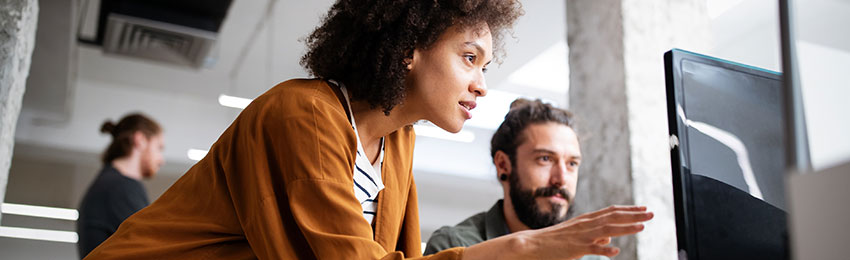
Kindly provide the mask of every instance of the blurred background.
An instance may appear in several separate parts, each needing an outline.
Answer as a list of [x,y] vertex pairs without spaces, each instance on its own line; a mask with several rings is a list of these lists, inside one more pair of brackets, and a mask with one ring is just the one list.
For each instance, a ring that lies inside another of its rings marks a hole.
[[[102,46],[86,43],[96,37],[101,0],[39,0],[36,39],[24,97],[14,134],[14,150],[3,199],[4,204],[43,206],[69,210],[70,218],[49,218],[3,212],[0,228],[12,227],[38,230],[42,238],[20,238],[7,229],[0,229],[0,259],[76,259],[74,212],[101,166],[99,157],[111,139],[98,131],[104,120],[116,120],[131,112],[144,112],[164,127],[166,163],[155,179],[144,182],[152,202],[197,161],[240,112],[240,106],[285,79],[309,77],[298,61],[306,48],[301,40],[315,28],[333,1],[235,0],[223,9],[214,9],[218,1],[174,0],[169,2],[177,11],[195,6],[225,13],[218,31],[188,30],[195,43],[174,43],[187,40],[157,31],[136,31],[136,42],[113,41]],[[453,135],[426,124],[418,125],[414,167],[419,196],[420,217],[423,243],[438,227],[455,224],[476,213],[489,209],[503,195],[489,156],[489,139],[503,118],[511,101],[520,96],[541,98],[570,109],[570,83],[584,82],[570,76],[570,62],[581,54],[568,46],[568,26],[575,24],[567,14],[580,13],[571,4],[588,1],[522,0],[525,13],[514,28],[513,37],[505,37],[505,62],[491,66],[486,77],[489,91],[461,132]],[[850,0],[808,0],[798,2],[798,50],[814,168],[828,167],[850,159],[850,121],[842,111],[849,111],[850,82],[834,75],[850,72],[850,34],[834,29],[850,23]],[[684,1],[701,15],[688,17],[683,23],[700,25],[693,28],[673,26],[680,21],[667,19],[675,29],[653,28],[671,35],[688,35],[699,29],[698,43],[677,47],[774,71],[781,71],[777,1],[763,0]],[[656,15],[646,15],[648,20],[675,9],[678,1],[621,1],[615,1],[627,17],[618,29],[627,35],[637,29],[629,27],[628,19],[642,19],[641,14],[627,10],[654,9]],[[662,51],[651,55],[654,77],[662,78],[660,85],[641,86],[664,93]],[[597,187],[593,194],[617,193],[617,188],[601,185],[582,186],[577,193],[582,198],[583,187]],[[127,18],[107,30],[132,30],[133,19]],[[655,259],[634,252],[616,259]],[[674,239],[653,250],[668,251],[676,246]],[[662,184],[669,183],[669,171],[656,173]],[[597,173],[582,169],[580,180]],[[660,220],[659,225],[667,225],[667,236],[673,222]],[[170,46],[152,44],[146,41],[172,42]],[[669,158],[662,156],[653,159],[669,164]],[[596,147],[583,145],[585,154]],[[641,202],[639,193],[630,201]],[[593,204],[582,211],[603,206]],[[637,107],[628,114],[641,114]],[[666,120],[661,128],[666,136]]]

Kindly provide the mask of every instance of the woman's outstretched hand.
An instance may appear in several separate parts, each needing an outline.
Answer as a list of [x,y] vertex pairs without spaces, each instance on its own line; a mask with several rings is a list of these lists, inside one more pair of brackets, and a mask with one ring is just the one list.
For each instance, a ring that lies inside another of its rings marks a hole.
[[518,232],[469,247],[464,254],[464,259],[576,259],[586,255],[602,255],[612,257],[620,253],[619,248],[610,245],[611,238],[638,233],[644,229],[643,222],[650,220],[654,215],[643,206],[611,206],[604,209],[582,215],[553,226],[541,229]]
[[643,222],[653,219],[653,213],[646,211],[646,207],[640,206],[611,206],[604,209],[579,216],[564,222],[547,228],[527,231],[529,247],[534,249],[532,253],[536,252],[537,259],[576,259],[588,254],[595,255],[603,255],[611,257],[619,254],[619,248],[610,245],[611,238],[638,233],[644,229]]

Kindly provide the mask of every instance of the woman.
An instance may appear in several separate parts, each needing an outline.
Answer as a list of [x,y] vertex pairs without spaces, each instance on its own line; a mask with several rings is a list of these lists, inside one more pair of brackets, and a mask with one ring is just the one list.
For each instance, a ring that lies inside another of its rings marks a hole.
[[[493,57],[493,45],[522,12],[516,1],[342,1],[333,5],[324,21],[307,39],[309,50],[301,62],[317,79],[287,81],[273,88],[253,101],[213,145],[208,155],[193,167],[152,205],[129,218],[110,239],[91,253],[87,259],[163,259],[167,258],[282,259],[400,259],[421,254],[416,192],[412,174],[413,133],[411,123],[426,119],[447,131],[458,132],[475,107],[475,100],[487,92],[483,74]],[[576,229],[561,228],[548,232],[520,234],[467,248],[454,248],[432,255],[429,259],[492,259],[494,253],[504,256],[530,257],[542,252],[565,258],[582,252],[562,247],[556,239]],[[592,242],[604,250],[609,236],[636,233],[635,215],[638,208],[615,208],[613,217],[623,223],[594,233]],[[543,251],[534,250],[540,245],[547,246]]]

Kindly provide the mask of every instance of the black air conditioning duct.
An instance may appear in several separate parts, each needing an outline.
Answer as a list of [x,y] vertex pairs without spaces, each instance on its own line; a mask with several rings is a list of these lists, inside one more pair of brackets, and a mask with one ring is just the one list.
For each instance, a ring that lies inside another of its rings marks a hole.
[[211,67],[215,60],[211,54],[216,42],[220,28],[231,4],[232,0],[102,0],[98,21],[96,44],[102,45],[105,52],[115,54],[144,58],[197,68],[204,67]]

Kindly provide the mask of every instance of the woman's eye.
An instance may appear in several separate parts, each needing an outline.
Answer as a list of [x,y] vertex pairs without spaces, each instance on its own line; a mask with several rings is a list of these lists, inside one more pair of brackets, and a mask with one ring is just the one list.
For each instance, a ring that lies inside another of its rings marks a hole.
[[485,73],[487,73],[488,69],[489,68],[484,67],[486,68],[482,68],[482,72]]
[[474,63],[475,59],[475,55],[465,55],[465,57],[469,62]]

